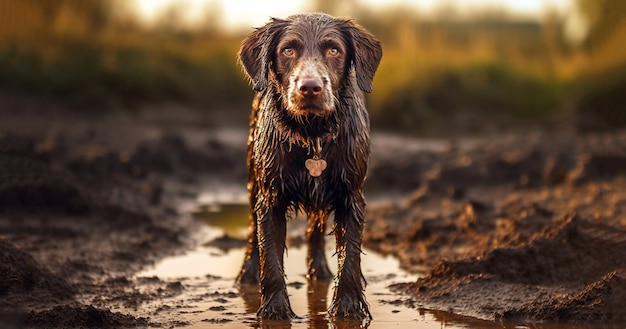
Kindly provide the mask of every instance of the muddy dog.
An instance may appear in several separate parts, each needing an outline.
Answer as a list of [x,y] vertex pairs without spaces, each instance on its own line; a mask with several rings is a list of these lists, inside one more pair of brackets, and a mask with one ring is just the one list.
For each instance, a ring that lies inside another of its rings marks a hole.
[[253,102],[247,148],[247,164],[249,169],[248,192],[251,209],[251,221],[245,260],[237,279],[240,284],[261,284],[261,300],[257,316],[262,319],[287,319],[296,317],[288,300],[283,263],[287,216],[303,210],[308,218],[307,238],[308,242],[308,276],[310,280],[332,280],[324,254],[324,231],[329,214],[334,211],[334,232],[338,265],[333,301],[329,309],[330,316],[359,319],[372,318],[364,294],[365,282],[361,269],[360,260],[365,201],[362,193],[370,149],[369,120],[364,103],[364,92],[371,92],[373,77],[382,56],[381,44],[374,36],[351,20],[335,18],[325,13],[293,15],[285,19],[274,19],[245,38],[239,52],[239,60],[257,92]]

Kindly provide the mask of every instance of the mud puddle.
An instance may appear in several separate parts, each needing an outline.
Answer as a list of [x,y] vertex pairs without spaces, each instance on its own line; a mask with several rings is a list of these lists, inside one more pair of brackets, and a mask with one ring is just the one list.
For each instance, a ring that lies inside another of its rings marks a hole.
[[[288,223],[288,249],[285,260],[288,290],[293,310],[300,318],[290,321],[258,321],[255,316],[258,305],[259,295],[257,287],[239,287],[233,284],[243,260],[247,230],[248,210],[243,192],[234,190],[218,195],[209,193],[201,195],[197,202],[185,206],[197,220],[205,224],[196,233],[197,245],[183,254],[163,259],[154,266],[136,274],[134,280],[149,285],[149,281],[168,282],[168,286],[181,293],[142,305],[143,313],[154,323],[173,323],[185,328],[243,328],[399,328],[406,327],[422,329],[431,328],[565,328],[560,326],[523,325],[512,323],[499,323],[460,316],[442,311],[420,309],[419,303],[404,295],[392,292],[388,287],[392,284],[414,282],[421,275],[409,273],[401,269],[398,261],[390,256],[383,256],[366,248],[362,257],[363,272],[368,283],[366,294],[374,320],[367,322],[331,320],[326,312],[333,295],[333,283],[309,282],[306,278],[306,247],[301,239],[307,221],[295,219]],[[332,235],[327,237],[327,254],[332,272],[337,273],[333,255],[334,243]]]
[[[186,253],[164,259],[151,268],[136,274],[135,280],[149,280],[153,278],[169,282],[178,282],[184,288],[182,293],[166,302],[167,317],[175,316],[188,328],[205,328],[218,325],[223,328],[259,327],[326,328],[337,326],[349,328],[358,328],[368,325],[372,328],[388,328],[421,322],[424,328],[440,328],[431,315],[420,315],[414,310],[403,305],[408,298],[391,293],[387,288],[390,284],[415,281],[418,276],[400,270],[398,261],[391,257],[384,257],[366,249],[362,258],[364,274],[368,282],[367,296],[374,319],[371,323],[351,322],[331,323],[326,312],[333,293],[333,283],[309,282],[306,278],[306,249],[303,243],[298,242],[297,233],[303,234],[306,222],[297,219],[288,223],[289,245],[285,260],[288,289],[293,310],[300,318],[289,322],[281,321],[259,322],[255,317],[259,298],[258,287],[240,288],[233,284],[243,260],[247,228],[248,208],[239,197],[227,198],[229,203],[218,203],[210,196],[204,195],[200,197],[200,206],[194,213],[195,218],[207,224],[197,232],[198,244]],[[333,236],[328,236],[327,255],[331,270],[336,274],[336,265],[333,261]],[[164,305],[162,300],[156,305],[146,305],[153,320],[159,317]],[[217,202],[225,202],[223,198]]]
[[[165,259],[154,268],[137,275],[144,277],[158,276],[162,280],[178,280],[185,288],[185,292],[176,298],[180,300],[179,315],[179,319],[190,324],[188,328],[207,328],[207,323],[220,324],[222,328],[263,327],[268,324],[272,327],[311,328],[325,328],[332,327],[326,312],[332,296],[332,284],[319,282],[309,283],[305,277],[306,271],[305,262],[306,252],[305,248],[291,247],[285,260],[288,289],[292,308],[300,318],[291,322],[275,321],[261,323],[255,319],[255,315],[258,305],[258,288],[254,287],[241,289],[232,285],[243,260],[244,248],[236,248],[226,251],[213,247],[200,246],[184,255]],[[418,320],[418,313],[402,305],[406,297],[394,295],[386,288],[389,284],[414,281],[417,277],[398,271],[398,262],[366,251],[367,255],[363,257],[364,273],[369,284],[367,288],[367,296],[374,319],[371,328],[388,328],[408,324],[414,325]],[[351,322],[341,326],[350,328],[359,328],[363,324]],[[332,253],[329,249],[327,256],[331,257]],[[331,270],[336,271],[336,267],[331,266]]]
[[[415,281],[419,276],[400,270],[397,259],[382,256],[366,249],[362,258],[364,274],[368,282],[367,296],[374,319],[371,323],[352,322],[332,323],[326,312],[333,294],[333,283],[309,282],[306,278],[306,249],[300,237],[304,235],[306,221],[296,219],[288,222],[288,249],[285,260],[288,289],[293,310],[300,318],[290,322],[282,321],[259,322],[255,316],[259,298],[258,287],[239,287],[233,284],[243,260],[248,222],[248,208],[246,204],[244,191],[221,189],[220,193],[206,193],[201,195],[195,204],[183,205],[184,211],[192,213],[196,220],[205,223],[195,235],[197,245],[183,254],[163,259],[154,266],[135,275],[135,280],[142,281],[158,280],[181,286],[181,293],[169,299],[143,305],[143,309],[153,322],[170,322],[174,317],[186,328],[204,328],[216,326],[224,328],[260,327],[319,328],[339,327],[358,328],[368,325],[372,328],[388,328],[419,323],[424,325],[419,328],[439,328],[440,324],[431,314],[420,314],[404,305],[408,298],[395,294],[387,289],[390,284]],[[336,273],[333,236],[327,236],[327,254],[331,270]]]

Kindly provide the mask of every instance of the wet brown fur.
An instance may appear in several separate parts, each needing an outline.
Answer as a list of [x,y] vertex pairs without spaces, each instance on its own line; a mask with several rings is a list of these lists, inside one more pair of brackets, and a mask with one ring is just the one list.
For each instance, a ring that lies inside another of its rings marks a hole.
[[[324,232],[329,214],[334,212],[333,232],[336,239],[336,250],[338,265],[334,295],[329,311],[330,316],[360,319],[371,318],[364,295],[365,283],[360,264],[361,246],[365,202],[362,193],[370,149],[369,123],[362,92],[372,91],[372,80],[382,55],[381,45],[370,33],[349,19],[340,19],[324,14],[304,14],[291,16],[286,19],[275,19],[252,33],[243,41],[238,57],[257,93],[253,102],[248,143],[247,164],[249,169],[248,192],[251,209],[251,221],[246,256],[237,280],[240,284],[261,284],[261,299],[257,317],[264,319],[287,319],[295,317],[287,295],[283,262],[285,247],[286,221],[289,213],[300,210],[307,214],[308,226],[306,233],[308,244],[308,279],[329,281],[332,277],[324,255]],[[305,161],[313,157],[317,140],[321,143],[321,157],[329,165],[320,177],[312,177],[304,166]],[[305,81],[315,86],[320,94],[313,96],[304,92]]]

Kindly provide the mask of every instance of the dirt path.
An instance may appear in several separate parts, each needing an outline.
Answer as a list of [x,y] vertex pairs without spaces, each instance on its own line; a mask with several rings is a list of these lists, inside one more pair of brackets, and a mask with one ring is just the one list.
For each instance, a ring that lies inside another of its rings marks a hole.
[[[626,132],[579,136],[567,133],[526,132],[497,136],[448,140],[416,140],[376,134],[367,191],[370,198],[365,238],[366,247],[397,257],[405,269],[428,274],[414,283],[393,286],[408,297],[402,301],[411,307],[445,310],[486,319],[513,319],[517,321],[573,321],[623,323],[626,300]],[[217,129],[209,116],[185,109],[142,111],[127,113],[70,112],[48,104],[0,95],[0,323],[3,328],[128,327],[173,327],[187,325],[174,319],[156,320],[132,312],[136,308],[181,294],[182,285],[174,280],[134,279],[133,274],[158,260],[188,249],[200,224],[177,212],[182,201],[194,199],[202,186],[245,185],[245,129]]]

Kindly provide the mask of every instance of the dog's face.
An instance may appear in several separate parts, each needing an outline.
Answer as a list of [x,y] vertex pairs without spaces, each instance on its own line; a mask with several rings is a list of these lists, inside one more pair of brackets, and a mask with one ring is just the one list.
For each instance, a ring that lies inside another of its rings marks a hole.
[[292,117],[312,116],[326,116],[335,111],[340,90],[346,82],[353,68],[359,88],[366,92],[371,92],[373,76],[382,56],[382,46],[370,33],[350,20],[337,18],[324,14],[304,14],[291,16],[284,20],[274,19],[248,36],[243,42],[239,54],[240,61],[254,84],[254,89],[260,91],[266,88],[268,84],[272,83],[282,96],[283,106]]
[[310,22],[300,20],[292,24],[282,35],[275,50],[275,63],[274,72],[284,98],[284,107],[295,116],[317,115],[324,116],[335,110],[335,99],[338,95],[340,84],[345,78],[347,67],[347,51],[346,40],[339,29],[327,27],[314,28]]

